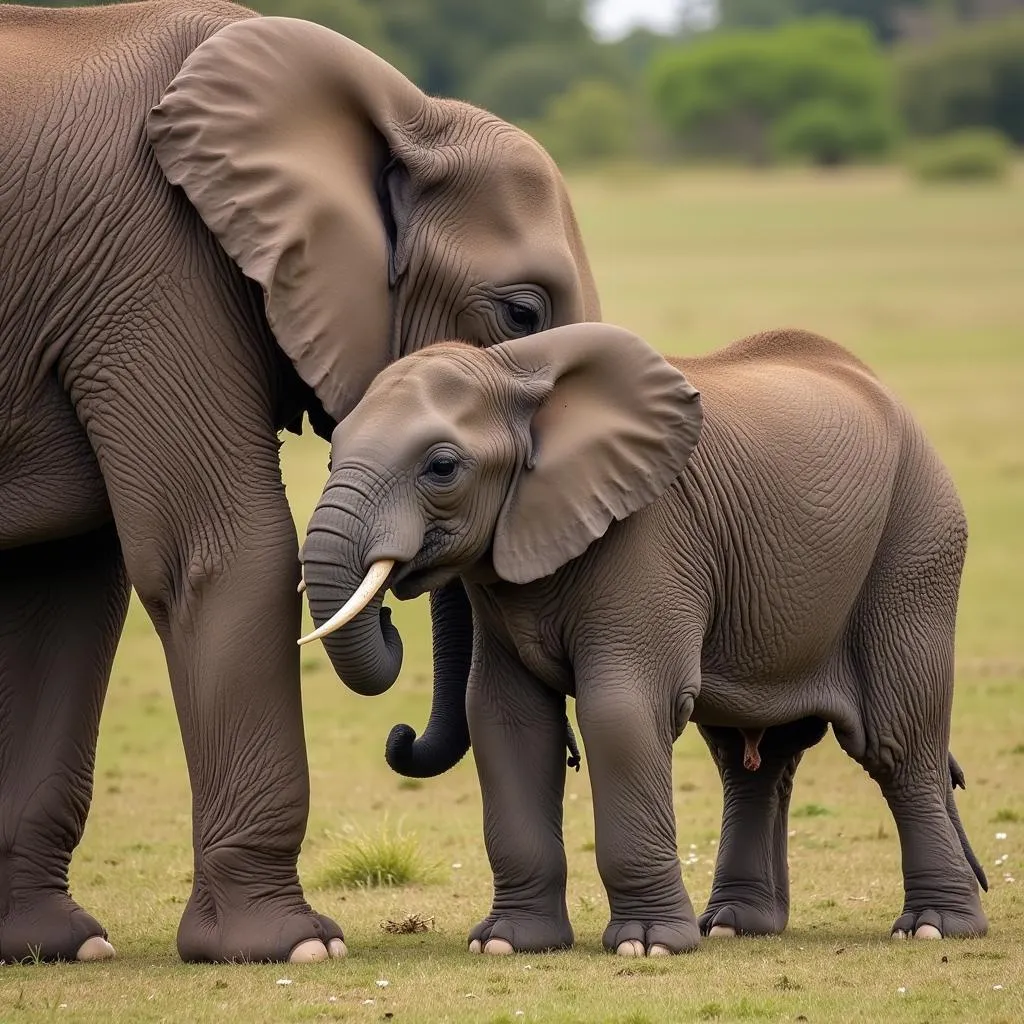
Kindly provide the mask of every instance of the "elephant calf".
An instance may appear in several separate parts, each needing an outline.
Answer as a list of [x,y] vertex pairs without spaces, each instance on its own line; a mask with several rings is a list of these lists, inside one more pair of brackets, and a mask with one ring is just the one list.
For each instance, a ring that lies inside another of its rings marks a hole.
[[[898,826],[906,900],[891,932],[899,938],[979,935],[987,930],[977,885],[987,885],[960,824],[951,787],[963,778],[948,752],[953,682],[954,626],[966,539],[965,517],[950,477],[906,408],[850,352],[810,332],[779,331],[746,338],[706,357],[668,362],[633,335],[613,326],[582,323],[483,349],[448,342],[404,358],[383,371],[333,436],[332,473],[309,528],[302,557],[317,637],[365,626],[393,630],[379,603],[386,588],[403,600],[463,578],[473,607],[477,640],[465,707],[483,795],[486,845],[495,880],[493,910],[469,935],[473,951],[541,950],[571,945],[562,826],[566,695],[574,696],[592,778],[598,866],[611,904],[603,945],[624,955],[676,953],[696,946],[701,934],[778,933],[788,920],[787,811],[793,776],[802,753],[832,725],[840,744],[879,784]],[[671,773],[673,743],[689,719],[696,722],[716,758],[726,793],[721,845],[710,904],[699,923],[682,882],[676,844]],[[431,726],[457,736],[460,702],[436,702]],[[343,567],[353,564],[367,575],[347,606],[330,615],[353,589]]]

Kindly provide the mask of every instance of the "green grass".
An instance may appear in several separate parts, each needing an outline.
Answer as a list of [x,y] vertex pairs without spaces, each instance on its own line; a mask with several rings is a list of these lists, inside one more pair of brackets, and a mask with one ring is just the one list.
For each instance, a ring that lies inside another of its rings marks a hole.
[[433,879],[436,871],[425,861],[416,836],[390,831],[385,827],[374,834],[345,838],[337,850],[326,854],[326,862],[313,884],[323,889],[399,886],[427,883]]
[[[174,934],[189,888],[192,861],[188,781],[161,650],[148,623],[134,606],[113,675],[100,740],[93,811],[72,871],[73,893],[109,927],[120,958],[110,964],[0,968],[0,1021],[337,1021],[567,1022],[763,1021],[1012,1022],[1024,1018],[1024,824],[999,814],[1019,807],[1024,775],[1024,194],[1020,175],[1002,188],[916,187],[898,172],[625,174],[573,181],[571,185],[603,297],[605,318],[626,324],[666,351],[697,353],[768,326],[799,325],[831,335],[870,362],[916,411],[954,474],[968,509],[971,537],[961,604],[952,746],[969,784],[957,797],[963,820],[992,885],[984,900],[992,934],[981,941],[895,944],[884,938],[901,905],[899,847],[891,817],[874,784],[827,738],[804,757],[792,806],[828,808],[829,815],[793,817],[790,861],[793,897],[790,927],[782,938],[705,943],[693,956],[631,963],[599,951],[608,908],[594,862],[592,806],[586,769],[567,775],[565,812],[570,907],[579,945],[573,952],[485,961],[465,953],[465,933],[488,910],[491,893],[475,773],[470,758],[442,778],[409,788],[385,766],[383,744],[393,723],[425,724],[430,705],[428,616],[422,600],[394,608],[407,648],[402,678],[389,694],[373,699],[350,694],[337,682],[320,647],[303,651],[303,686],[312,791],[310,823],[300,866],[311,902],[343,924],[351,954],[344,962],[303,966],[183,966],[174,954]],[[708,896],[722,806],[718,774],[694,729],[676,744],[674,792],[684,878],[698,910]],[[433,885],[317,888],[339,847],[338,835],[376,835],[389,819],[418,837],[421,860],[439,864]],[[284,444],[288,490],[301,531],[324,481],[325,447],[306,436]],[[392,936],[381,925],[412,915],[434,920],[429,932]]]

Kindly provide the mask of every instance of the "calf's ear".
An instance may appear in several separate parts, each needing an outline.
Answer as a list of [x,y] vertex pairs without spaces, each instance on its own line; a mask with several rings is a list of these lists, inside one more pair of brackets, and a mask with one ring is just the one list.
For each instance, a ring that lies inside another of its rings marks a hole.
[[676,368],[637,336],[613,325],[588,323],[562,327],[489,348],[486,356],[500,362],[508,372],[548,383],[551,391],[533,412],[529,425],[532,453],[515,477],[495,527],[492,550],[493,568],[502,579],[522,584],[550,574],[580,554],[616,520],[623,519],[658,498],[681,473],[701,434],[702,412],[699,393]]

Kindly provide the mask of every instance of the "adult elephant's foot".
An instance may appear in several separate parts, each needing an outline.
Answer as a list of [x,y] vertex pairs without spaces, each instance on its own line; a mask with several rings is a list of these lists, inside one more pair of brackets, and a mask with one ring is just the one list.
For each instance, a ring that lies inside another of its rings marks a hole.
[[713,898],[699,918],[700,931],[702,935],[714,938],[729,938],[741,936],[773,935],[779,934],[785,929],[788,919],[787,907],[777,905],[774,900],[758,899],[742,900],[734,896],[726,901],[718,902]]
[[298,893],[274,894],[258,901],[251,899],[239,904],[215,904],[203,886],[196,886],[179,926],[177,944],[180,957],[187,962],[278,962],[305,963],[343,957],[348,954],[342,930],[334,921],[313,911]]
[[75,903],[67,893],[42,893],[26,899],[12,897],[0,921],[0,962],[87,961],[110,959],[115,955],[114,947],[109,943],[105,929],[94,918]]
[[469,951],[476,954],[505,955],[517,952],[542,952],[570,948],[574,941],[574,934],[568,919],[535,916],[531,915],[514,915],[506,913],[487,917],[471,930],[469,937]]
[[966,938],[984,936],[988,931],[988,922],[978,903],[977,908],[966,912],[926,910],[918,912],[909,911],[904,913],[894,922],[891,933],[892,939],[899,940],[914,938],[919,939]]
[[691,951],[700,944],[700,931],[696,920],[687,920],[668,922],[643,922],[635,920],[620,921],[613,919],[606,928],[602,939],[604,948],[621,956],[635,957],[671,955]]

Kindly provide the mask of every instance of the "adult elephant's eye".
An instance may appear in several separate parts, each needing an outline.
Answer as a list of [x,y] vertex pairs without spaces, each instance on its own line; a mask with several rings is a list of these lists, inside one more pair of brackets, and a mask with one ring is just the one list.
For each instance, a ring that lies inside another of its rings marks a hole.
[[442,453],[434,456],[428,464],[427,471],[430,476],[438,480],[447,481],[452,479],[457,471],[459,464],[458,460],[454,455],[447,453]]
[[537,311],[527,304],[518,302],[506,302],[504,306],[505,318],[517,334],[526,335],[537,332],[539,325],[539,315]]
[[502,333],[511,338],[521,337],[544,330],[549,319],[547,305],[543,297],[529,290],[521,289],[501,298],[496,304]]

